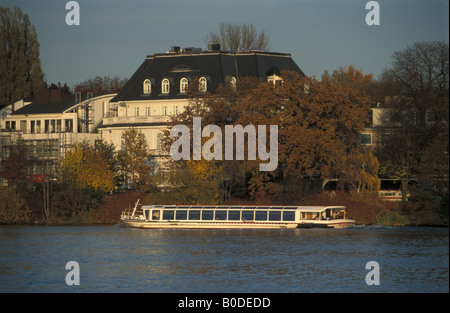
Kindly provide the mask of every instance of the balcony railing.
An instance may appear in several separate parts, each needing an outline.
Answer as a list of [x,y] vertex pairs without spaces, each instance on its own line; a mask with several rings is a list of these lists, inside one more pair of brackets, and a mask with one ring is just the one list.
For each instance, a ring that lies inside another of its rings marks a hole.
[[169,116],[163,115],[158,115],[154,116],[128,116],[108,117],[103,119],[103,125],[124,124],[128,124],[149,123],[165,123],[169,121]]

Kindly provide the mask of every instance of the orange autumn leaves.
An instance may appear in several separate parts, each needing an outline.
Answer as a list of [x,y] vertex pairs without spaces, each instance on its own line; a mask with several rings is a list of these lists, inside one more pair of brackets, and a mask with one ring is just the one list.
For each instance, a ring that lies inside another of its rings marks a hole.
[[[229,124],[254,125],[278,125],[279,133],[279,155],[280,165],[275,173],[263,173],[253,169],[257,162],[245,161],[249,189],[273,188],[273,178],[280,177],[284,179],[319,178],[339,177],[342,181],[351,183],[357,191],[379,189],[378,162],[371,152],[364,149],[359,143],[359,134],[369,120],[371,101],[369,95],[373,75],[365,75],[351,66],[336,71],[331,75],[324,75],[320,81],[314,78],[303,77],[293,72],[281,72],[283,83],[275,85],[255,78],[239,78],[235,89],[228,83],[219,87],[214,94],[191,94],[191,105],[175,122],[189,124],[193,116],[201,116],[203,124],[214,124],[222,127]],[[210,167],[218,166],[218,162],[206,164],[201,160],[197,173],[205,178],[205,171],[210,173],[215,171]],[[248,190],[252,194],[256,190]],[[190,163],[190,168],[196,168]]]

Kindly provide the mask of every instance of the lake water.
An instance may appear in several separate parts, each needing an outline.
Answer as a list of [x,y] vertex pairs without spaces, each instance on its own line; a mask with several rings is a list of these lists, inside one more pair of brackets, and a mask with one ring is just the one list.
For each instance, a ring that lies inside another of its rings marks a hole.
[[[144,230],[113,226],[0,226],[0,292],[114,292],[201,293],[284,293],[313,292],[449,292],[449,229],[402,227],[396,228],[367,226],[342,229],[247,230]],[[66,285],[66,279],[73,268],[65,269],[68,261],[76,261],[79,265],[80,285]],[[365,269],[368,261],[376,261],[379,265],[379,285],[367,285],[366,279],[374,268]]]

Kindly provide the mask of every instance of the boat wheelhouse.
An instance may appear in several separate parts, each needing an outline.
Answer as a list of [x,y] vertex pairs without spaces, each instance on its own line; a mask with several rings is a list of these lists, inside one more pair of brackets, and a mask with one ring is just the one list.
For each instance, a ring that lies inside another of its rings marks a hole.
[[159,229],[163,228],[214,229],[247,228],[260,229],[316,227],[323,227],[340,228],[354,225],[356,221],[347,218],[346,211],[344,206],[264,206],[212,205],[206,206],[192,205],[143,205],[138,209],[137,203],[132,211],[126,211],[122,212],[121,219],[122,223],[129,227],[140,228]]

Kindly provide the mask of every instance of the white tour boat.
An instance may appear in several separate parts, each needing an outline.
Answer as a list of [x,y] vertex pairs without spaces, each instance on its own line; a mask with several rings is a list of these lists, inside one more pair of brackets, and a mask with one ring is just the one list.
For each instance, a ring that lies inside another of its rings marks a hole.
[[346,217],[346,207],[342,206],[260,206],[216,205],[145,205],[139,206],[138,201],[132,211],[123,211],[121,217],[122,223],[129,227],[140,228],[159,229],[163,228],[214,229],[247,228],[257,229],[319,227],[340,228],[355,225],[355,221]]

